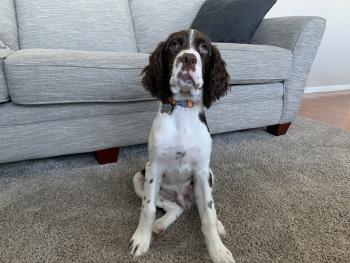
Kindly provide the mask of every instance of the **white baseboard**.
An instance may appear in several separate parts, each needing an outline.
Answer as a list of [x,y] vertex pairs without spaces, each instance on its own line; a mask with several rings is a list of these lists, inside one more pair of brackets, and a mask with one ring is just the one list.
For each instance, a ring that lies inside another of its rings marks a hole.
[[341,91],[350,90],[350,84],[346,84],[348,85],[339,85],[327,86],[313,87],[309,87],[305,88],[304,94],[305,93],[313,93],[324,92]]

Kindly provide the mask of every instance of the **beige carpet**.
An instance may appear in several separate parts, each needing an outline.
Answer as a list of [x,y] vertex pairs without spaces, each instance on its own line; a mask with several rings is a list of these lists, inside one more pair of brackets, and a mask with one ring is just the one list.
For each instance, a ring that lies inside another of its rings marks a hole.
[[[249,130],[214,136],[214,147],[212,157],[212,166],[216,179],[214,197],[219,217],[225,226],[229,236],[223,241],[232,251],[238,263],[271,262],[350,262],[350,134],[304,119],[298,119],[285,137],[274,137],[261,130]],[[131,181],[133,174],[144,166],[146,159],[146,147],[142,146],[123,149],[119,163],[99,167],[91,154],[70,156],[0,165],[0,262],[133,262],[128,255],[128,242],[138,222],[140,202],[133,191]],[[199,224],[197,211],[193,210],[181,216],[163,237],[154,239],[149,253],[137,262],[209,262]]]

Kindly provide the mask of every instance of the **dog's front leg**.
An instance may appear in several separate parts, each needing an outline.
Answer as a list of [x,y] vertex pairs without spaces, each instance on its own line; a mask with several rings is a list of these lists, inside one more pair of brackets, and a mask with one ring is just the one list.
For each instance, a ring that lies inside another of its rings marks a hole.
[[144,188],[144,197],[142,201],[142,205],[139,222],[138,226],[130,241],[130,253],[135,256],[140,256],[148,251],[151,241],[152,233],[152,229],[155,218],[156,206],[156,199],[158,195],[160,186],[161,171],[159,166],[155,163],[151,164],[147,162],[146,168]]
[[214,263],[235,263],[231,253],[224,245],[219,235],[217,226],[218,224],[216,212],[212,195],[212,186],[210,182],[210,177],[209,168],[204,170],[200,170],[195,173],[195,192],[197,205],[201,220],[202,227],[202,231],[204,235],[209,254],[211,258]]

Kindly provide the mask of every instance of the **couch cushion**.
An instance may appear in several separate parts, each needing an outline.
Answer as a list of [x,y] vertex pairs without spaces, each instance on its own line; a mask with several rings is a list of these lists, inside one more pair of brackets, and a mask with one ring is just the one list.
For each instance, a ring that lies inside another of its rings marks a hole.
[[140,74],[143,68],[147,63],[149,54],[139,53],[117,52],[85,51],[53,50],[37,49],[20,50],[7,58],[5,62],[5,67],[8,86],[9,91],[12,101],[19,104],[44,104],[61,103],[84,102],[114,102],[142,100],[146,100],[151,99],[150,95],[141,87],[141,78]]
[[11,49],[16,50],[19,48],[18,45],[18,36],[17,27],[16,14],[14,0],[0,0],[0,40],[2,40],[5,44],[11,48]]
[[[0,105],[0,127],[20,125],[42,122],[46,122],[70,119],[96,117],[108,115],[116,116],[132,113],[139,113],[140,115],[144,112],[154,112],[154,115],[159,107],[159,102],[151,99],[146,101],[111,103],[79,103],[63,104],[41,105],[20,105],[12,103],[4,103]],[[230,92],[226,96],[215,103],[209,112],[214,111],[214,115],[216,119],[221,114],[215,114],[217,108],[219,111],[225,107],[232,113],[231,108],[236,108],[240,105],[245,105],[251,103],[262,103],[267,104],[272,101],[282,101],[283,93],[283,83],[268,83],[270,84],[247,85],[237,85],[233,86]],[[237,118],[237,114],[233,114],[232,118]]]
[[4,49],[0,49],[0,104],[9,100],[8,92],[7,88],[5,75],[4,68],[4,58],[6,58],[10,53],[11,55],[12,51]]
[[205,0],[179,0],[175,1],[153,0],[152,1],[146,0],[130,0],[130,6],[138,47],[140,52],[144,52],[151,53],[155,48],[157,43],[166,39],[170,33],[189,28],[195,16]]
[[215,43],[227,65],[227,68],[231,78],[231,84],[262,83],[280,81],[288,79],[291,69],[292,53],[288,50],[273,46],[244,44],[220,43]]
[[250,43],[253,35],[257,27],[271,8],[276,2],[278,0],[229,0],[231,1],[223,0],[207,0],[203,5],[197,14],[190,28],[196,29],[209,36],[212,41],[230,43]]
[[[42,104],[88,102],[116,102],[146,100],[153,99],[141,86],[141,71],[148,62],[149,55],[144,53],[85,51],[29,49],[16,52],[7,58],[5,64],[7,84],[12,101],[18,104]],[[291,55],[289,51],[277,47],[267,46],[232,44],[223,44],[219,43],[218,46],[227,65],[231,78],[231,84],[253,84],[282,81],[288,78],[290,69]]]
[[56,0],[37,0],[33,1],[23,0],[16,0],[16,7],[18,23],[19,44],[21,49],[30,48],[46,48],[69,49],[101,51],[136,51],[136,44],[129,6],[128,0],[109,0],[105,1],[95,0],[72,0],[68,1]]
[[0,127],[8,127],[43,122],[50,122],[71,119],[85,119],[89,118],[107,116],[105,115],[122,116],[132,113],[138,113],[141,117],[143,112],[151,112],[156,113],[159,107],[159,103],[154,100],[150,101],[133,102],[115,103],[85,103],[63,104],[39,105],[20,105],[12,103],[4,103],[0,104]]

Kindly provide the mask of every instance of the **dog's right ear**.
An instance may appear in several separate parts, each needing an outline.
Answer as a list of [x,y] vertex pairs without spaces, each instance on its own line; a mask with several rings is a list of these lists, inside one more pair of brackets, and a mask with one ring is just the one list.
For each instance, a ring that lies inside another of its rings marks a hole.
[[144,75],[142,81],[142,83],[145,89],[150,92],[153,97],[155,97],[165,103],[171,95],[170,85],[169,83],[170,79],[169,74],[168,63],[165,57],[165,48],[166,42],[161,42],[150,56],[149,59],[149,64],[144,68],[142,72]]

